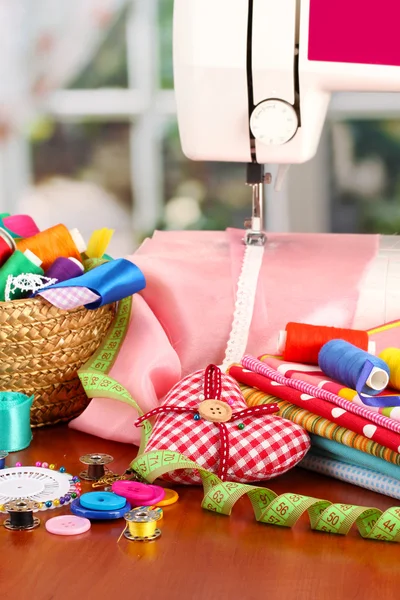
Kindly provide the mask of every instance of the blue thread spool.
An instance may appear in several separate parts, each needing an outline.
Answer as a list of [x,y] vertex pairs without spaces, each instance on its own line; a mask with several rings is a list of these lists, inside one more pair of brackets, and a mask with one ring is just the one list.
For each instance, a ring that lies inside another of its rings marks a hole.
[[0,451],[0,470],[4,469],[5,467],[5,460],[8,455],[8,452],[4,451]]
[[320,368],[326,375],[352,389],[357,389],[359,380],[368,361],[372,368],[361,390],[362,393],[368,395],[376,395],[380,392],[385,389],[389,382],[390,372],[389,368],[384,361],[366,352],[343,340],[332,340],[323,346],[319,354],[318,360]]

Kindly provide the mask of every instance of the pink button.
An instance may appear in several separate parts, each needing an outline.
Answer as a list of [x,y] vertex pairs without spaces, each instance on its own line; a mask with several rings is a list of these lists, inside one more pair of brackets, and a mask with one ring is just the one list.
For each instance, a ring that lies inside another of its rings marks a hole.
[[118,481],[113,483],[112,487],[112,491],[116,494],[125,498],[134,506],[151,506],[156,504],[164,498],[165,494],[164,489],[158,486],[148,485],[136,482],[126,481]]
[[61,535],[68,536],[81,534],[89,530],[91,526],[91,522],[88,519],[72,515],[63,515],[49,519],[45,524],[46,530],[50,533],[57,535]]

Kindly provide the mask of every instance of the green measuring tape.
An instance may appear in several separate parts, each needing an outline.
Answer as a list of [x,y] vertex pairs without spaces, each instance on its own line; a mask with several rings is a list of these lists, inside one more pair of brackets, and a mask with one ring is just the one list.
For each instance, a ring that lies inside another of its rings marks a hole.
[[313,530],[342,535],[346,535],[355,523],[361,536],[366,539],[400,542],[400,508],[392,508],[383,513],[378,508],[369,508],[343,504],[333,504],[327,501],[292,493],[288,493],[278,496],[271,490],[254,486],[231,482],[223,482],[216,476],[180,454],[168,451],[155,451],[137,457],[131,464],[131,468],[150,483],[165,473],[181,469],[192,469],[198,472],[202,481],[204,493],[202,508],[221,514],[230,515],[235,504],[242,496],[247,495],[253,507],[256,520],[261,523],[289,527],[293,527],[306,510]]
[[[230,515],[235,504],[242,496],[247,495],[253,507],[256,520],[261,523],[292,528],[307,510],[312,530],[342,535],[347,535],[354,523],[363,539],[400,542],[400,507],[394,507],[383,512],[376,508],[361,507],[347,504],[333,504],[328,501],[293,493],[288,493],[278,496],[272,490],[255,486],[232,482],[223,482],[214,474],[204,469],[183,455],[169,451],[157,451],[144,454],[144,449],[150,436],[152,427],[149,421],[144,421],[142,431],[142,438],[138,455],[131,464],[131,468],[150,483],[164,474],[181,469],[195,469],[199,474],[202,481],[204,493],[202,508],[219,514]],[[126,335],[131,315],[132,298],[126,298],[119,303],[115,320],[101,347],[87,363],[78,372],[83,386],[89,398],[99,397],[110,398],[129,404],[142,416],[143,412],[127,390],[108,375]]]
[[[94,355],[89,360],[78,372],[82,385],[88,397],[93,398],[97,397],[110,398],[123,402],[135,408],[139,415],[142,416],[143,412],[135,401],[125,387],[108,375],[117,357],[120,348],[125,338],[128,328],[131,314],[132,302],[132,298],[128,297],[119,302],[115,319],[107,335],[102,344]],[[152,428],[150,423],[147,420],[144,425],[139,453],[142,454],[150,436]]]

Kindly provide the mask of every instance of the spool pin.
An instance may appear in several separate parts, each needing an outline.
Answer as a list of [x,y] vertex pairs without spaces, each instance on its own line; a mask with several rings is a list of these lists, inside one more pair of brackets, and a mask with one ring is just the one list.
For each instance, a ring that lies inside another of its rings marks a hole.
[[9,514],[9,518],[3,523],[5,528],[12,531],[26,531],[36,529],[40,524],[40,520],[33,516],[33,511],[39,509],[38,503],[22,500],[16,500],[5,505],[5,509]]
[[149,542],[155,540],[161,536],[161,530],[157,528],[156,524],[160,517],[159,511],[149,510],[144,510],[141,508],[129,512],[124,515],[127,527],[124,532],[124,536],[131,541]]
[[[87,470],[80,472],[80,479],[88,481],[97,481],[106,475],[106,466],[114,461],[113,457],[107,454],[97,453],[89,454],[83,456],[79,459],[81,463],[88,466]],[[112,473],[108,470],[107,468],[107,473]]]

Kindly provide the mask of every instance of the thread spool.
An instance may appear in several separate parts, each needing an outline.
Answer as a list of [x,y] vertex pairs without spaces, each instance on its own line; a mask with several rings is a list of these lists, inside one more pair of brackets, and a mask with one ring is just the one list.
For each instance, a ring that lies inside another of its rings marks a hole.
[[[8,277],[11,275],[15,277],[24,274],[32,274],[43,275],[44,271],[41,267],[41,261],[34,253],[29,250],[22,252],[19,250],[15,250],[15,251],[0,269],[0,300],[5,302],[5,296],[7,281]],[[16,289],[12,295],[12,300],[18,299],[23,297],[24,291]]]
[[158,511],[150,510],[144,510],[141,508],[129,512],[125,514],[126,528],[124,532],[124,535],[128,540],[133,541],[148,542],[153,541],[161,536],[161,530],[157,528],[157,521],[160,520],[160,514]]
[[73,257],[80,261],[81,255],[86,249],[85,243],[78,229],[68,230],[64,225],[60,224],[55,226],[26,239],[17,241],[17,248],[23,252],[28,249],[38,256],[42,261],[44,270],[47,271],[58,257]]
[[[114,460],[112,456],[106,454],[98,453],[94,453],[92,454],[88,454],[83,456],[79,459],[82,464],[87,465],[88,468],[80,473],[80,478],[89,481],[97,481],[105,476],[106,471],[105,467],[109,464]],[[107,471],[109,473],[108,468]]]
[[4,451],[0,451],[0,470],[4,469],[5,467],[5,459],[7,458],[8,454],[8,452]]
[[388,386],[390,373],[389,368],[383,360],[368,353],[343,340],[332,340],[323,346],[319,354],[319,365],[322,371],[328,376],[343,384],[349,388],[358,390],[361,375],[368,360],[372,365],[371,372],[360,390],[363,394],[370,395],[376,395]]
[[392,388],[396,390],[400,390],[400,349],[394,348],[387,348],[379,354],[379,358],[383,360],[388,366],[390,371],[390,376],[389,383]]
[[2,228],[0,228],[0,266],[2,266],[11,256],[15,250],[16,246],[14,241],[12,237]]
[[5,227],[13,238],[26,238],[31,237],[39,233],[40,231],[37,225],[33,219],[28,215],[8,215],[3,217],[2,221]]
[[5,509],[9,514],[9,518],[3,523],[5,528],[12,531],[24,531],[36,529],[40,524],[40,520],[33,516],[33,511],[39,508],[36,503],[23,500],[16,500],[5,505]]
[[278,339],[278,353],[283,355],[284,360],[298,363],[318,365],[318,355],[322,347],[330,341],[339,339],[344,340],[365,351],[375,355],[376,349],[376,343],[369,340],[368,333],[364,331],[312,325],[297,323],[288,323],[285,331],[280,331]]
[[59,282],[65,281],[79,276],[83,273],[84,269],[82,263],[73,257],[66,258],[64,257],[58,257],[55,261],[45,273],[45,276],[51,279],[55,279]]

